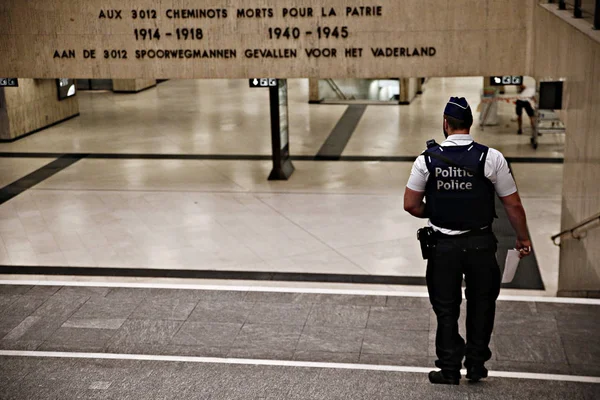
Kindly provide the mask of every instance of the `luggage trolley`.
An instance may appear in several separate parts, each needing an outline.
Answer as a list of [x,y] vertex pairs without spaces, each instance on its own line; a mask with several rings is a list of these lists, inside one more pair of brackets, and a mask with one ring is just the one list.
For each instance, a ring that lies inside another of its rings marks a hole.
[[541,133],[565,133],[565,129],[564,125],[554,110],[537,109],[535,113],[535,128],[532,132],[532,136],[530,139],[531,144],[534,149],[537,149],[538,145],[538,138]]
[[565,133],[565,127],[554,110],[562,110],[562,105],[563,81],[541,81],[539,84],[539,91],[538,106],[535,115],[535,128],[532,133],[530,141],[533,148],[537,150],[538,144],[538,138],[542,132],[553,133]]

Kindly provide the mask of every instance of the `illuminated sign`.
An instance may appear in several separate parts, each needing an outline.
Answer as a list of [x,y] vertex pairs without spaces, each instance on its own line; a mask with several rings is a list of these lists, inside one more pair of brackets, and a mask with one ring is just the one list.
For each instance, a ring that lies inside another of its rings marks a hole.
[[269,78],[255,78],[249,80],[249,86],[252,88],[276,87],[278,84],[277,79]]
[[76,94],[75,79],[66,79],[62,78],[56,80],[57,84],[58,94],[58,98],[60,101],[73,96]]
[[491,85],[494,86],[519,85],[523,85],[523,76],[492,76],[491,79]]
[[18,87],[18,79],[16,78],[0,78],[0,87]]

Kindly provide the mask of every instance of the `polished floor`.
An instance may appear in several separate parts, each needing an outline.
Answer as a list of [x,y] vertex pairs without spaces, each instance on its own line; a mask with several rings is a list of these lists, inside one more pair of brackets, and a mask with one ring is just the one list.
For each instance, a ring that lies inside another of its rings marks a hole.
[[[271,154],[270,125],[267,89],[248,89],[248,80],[170,80],[139,94],[115,94],[111,92],[78,92],[81,116],[15,143],[1,145],[0,151],[49,152],[186,154]],[[449,96],[459,95],[466,97],[475,111],[480,100],[483,78],[432,78],[425,84],[424,93],[416,98],[410,106],[368,106],[342,155],[414,156],[422,151],[426,140],[432,138],[442,139],[441,114]],[[289,101],[290,147],[293,155],[315,155],[348,107],[343,105],[320,105],[308,104],[308,80],[289,80]],[[508,157],[561,157],[564,149],[564,138],[560,135],[548,135],[542,139],[537,151],[531,148],[527,135],[517,136],[514,106],[502,101],[499,105],[500,125],[482,128],[475,126],[472,133],[476,139],[503,152]],[[515,96],[511,91],[505,96]]]
[[[450,95],[464,95],[477,108],[482,78],[429,79],[424,92],[409,106],[368,106],[358,121],[341,156],[405,157],[405,161],[309,161],[294,160],[296,171],[288,182],[267,181],[272,163],[268,159],[271,150],[267,91],[247,88],[247,81],[168,81],[146,91],[131,95],[119,95],[107,92],[78,92],[81,116],[13,143],[0,144],[1,185],[7,185],[41,168],[61,154],[90,154],[0,205],[0,264],[13,265],[283,272],[424,277],[424,267],[415,238],[415,231],[424,223],[403,212],[401,198],[411,167],[411,159],[419,154],[428,138],[444,139],[439,128],[442,108]],[[512,106],[501,102],[499,110],[501,124],[483,129],[477,125],[472,129],[475,138],[502,151],[510,160],[526,207],[544,289],[533,294],[555,295],[558,275],[558,250],[548,238],[559,230],[562,164],[536,162],[542,158],[560,159],[565,137],[557,134],[544,135],[537,150],[532,150],[527,134],[517,136]],[[309,105],[307,80],[290,80],[290,143],[292,156],[315,156],[349,107],[342,105]],[[212,155],[229,155],[227,160],[205,159]],[[379,285],[385,291],[399,286]],[[177,159],[178,155],[189,155],[193,159]],[[509,291],[505,293],[530,294],[525,291]],[[263,159],[247,159],[262,154]]]

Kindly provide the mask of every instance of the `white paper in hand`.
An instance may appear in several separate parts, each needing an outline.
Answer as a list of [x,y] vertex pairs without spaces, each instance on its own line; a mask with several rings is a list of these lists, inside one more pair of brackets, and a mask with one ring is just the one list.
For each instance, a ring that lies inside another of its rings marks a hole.
[[519,251],[515,249],[509,249],[507,253],[502,281],[502,283],[511,283],[514,277],[520,260],[519,255]]

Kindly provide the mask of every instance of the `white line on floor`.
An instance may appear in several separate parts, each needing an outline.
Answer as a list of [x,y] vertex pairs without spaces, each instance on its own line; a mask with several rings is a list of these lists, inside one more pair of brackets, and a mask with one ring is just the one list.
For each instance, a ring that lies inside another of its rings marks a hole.
[[[66,358],[119,360],[150,361],[178,362],[195,363],[220,364],[255,365],[291,367],[339,369],[397,372],[416,373],[428,373],[432,368],[421,367],[355,364],[274,360],[199,357],[154,355],[99,353],[60,352],[26,351],[0,350],[0,356],[25,357]],[[586,383],[600,383],[600,377],[535,373],[530,373],[503,371],[489,371],[490,377],[494,377],[539,380],[564,381]],[[467,373],[463,369],[462,374]]]
[[[264,292],[295,293],[330,294],[356,295],[375,296],[406,297],[428,297],[428,292],[411,292],[343,289],[313,288],[255,286],[204,285],[198,284],[142,283],[125,282],[75,281],[18,280],[0,280],[0,285],[29,285],[52,286],[97,287],[142,288],[171,289],[196,290],[235,291]],[[600,305],[600,299],[580,298],[567,298],[536,296],[516,296],[500,295],[498,300],[507,301],[541,302],[554,303]]]

